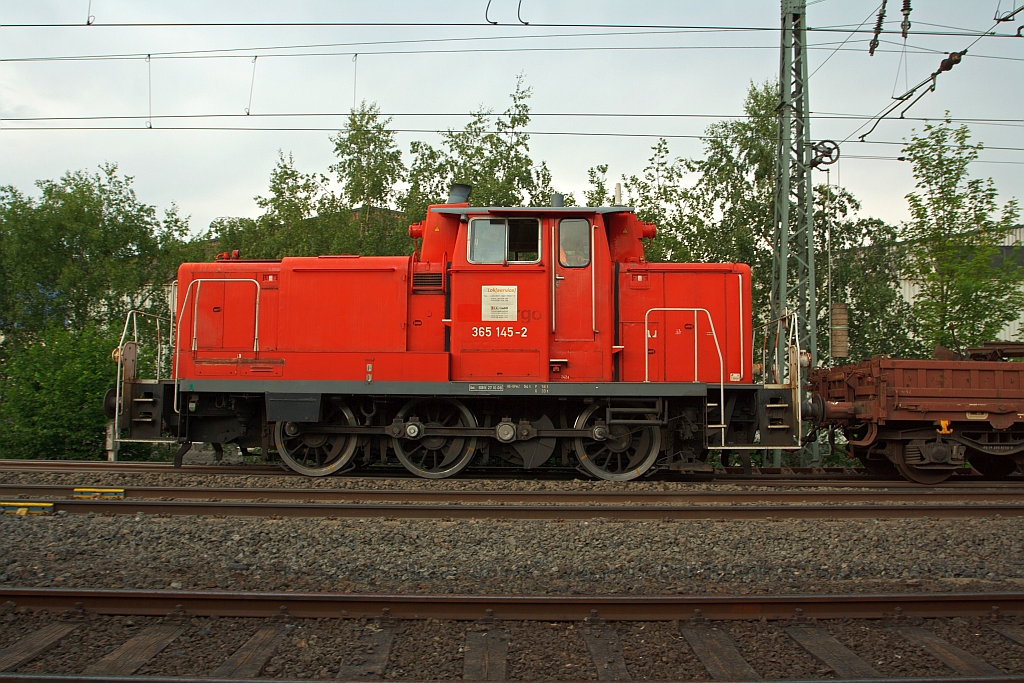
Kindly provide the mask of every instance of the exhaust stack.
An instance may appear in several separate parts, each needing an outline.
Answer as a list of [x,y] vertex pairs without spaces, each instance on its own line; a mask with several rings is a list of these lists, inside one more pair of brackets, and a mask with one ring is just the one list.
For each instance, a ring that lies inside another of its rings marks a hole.
[[449,204],[467,203],[472,190],[472,186],[468,184],[453,183],[450,187],[449,192],[449,196],[446,203]]

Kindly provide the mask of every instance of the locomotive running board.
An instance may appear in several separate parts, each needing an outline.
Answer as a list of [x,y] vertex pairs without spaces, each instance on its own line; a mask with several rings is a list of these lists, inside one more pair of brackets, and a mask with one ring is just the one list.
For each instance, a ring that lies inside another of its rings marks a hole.
[[[710,386],[717,389],[717,385],[700,382],[659,382],[655,383],[633,382],[545,382],[440,382],[289,380],[216,380],[184,379],[179,382],[179,391],[242,394],[322,394],[436,396],[486,396],[490,395],[511,396],[531,395],[596,397],[683,397],[706,398]],[[729,390],[756,390],[758,385],[728,384]]]

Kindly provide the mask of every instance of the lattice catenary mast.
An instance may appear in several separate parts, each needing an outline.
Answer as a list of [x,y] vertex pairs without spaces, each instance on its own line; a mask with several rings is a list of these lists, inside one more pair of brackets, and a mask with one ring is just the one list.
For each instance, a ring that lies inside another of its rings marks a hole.
[[[786,372],[789,347],[788,320],[795,312],[799,349],[810,353],[811,367],[817,364],[817,312],[814,255],[812,164],[815,150],[810,142],[809,129],[808,76],[806,41],[806,0],[781,0],[782,21],[776,165],[774,250],[773,263],[772,316],[776,321],[773,367],[780,373]],[[807,461],[814,459],[815,453],[803,453],[801,459]],[[776,377],[769,381],[782,382],[789,378]],[[776,465],[780,464],[780,452],[776,451]]]

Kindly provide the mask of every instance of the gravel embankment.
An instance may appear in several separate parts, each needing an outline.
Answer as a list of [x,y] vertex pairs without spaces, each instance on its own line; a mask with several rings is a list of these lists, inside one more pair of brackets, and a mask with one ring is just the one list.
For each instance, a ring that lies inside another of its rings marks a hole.
[[1024,529],[1017,519],[898,520],[644,521],[304,519],[284,518],[58,515],[50,516],[0,515],[0,585],[40,586],[394,592],[413,590],[428,593],[543,593],[864,592],[888,590],[1018,590],[1024,583]]
[[510,479],[506,480],[468,479],[379,478],[347,476],[309,477],[286,474],[219,475],[192,473],[185,471],[116,473],[112,472],[0,472],[0,484],[25,485],[129,487],[176,487],[289,488],[345,490],[390,490],[551,491],[647,491],[664,492],[754,490],[777,490],[773,487],[753,487],[716,483],[647,481],[613,482],[587,479],[555,480]]
[[[377,628],[366,620],[299,619],[289,625],[284,639],[262,673],[265,678],[335,679],[340,666],[352,663],[361,656],[359,635]],[[580,634],[582,623],[506,622],[499,626],[509,634],[507,673],[510,680],[595,680],[597,671]],[[469,622],[428,620],[398,622],[384,679],[395,680],[452,680],[462,678],[466,631],[482,628]],[[207,676],[266,621],[236,618],[193,618],[173,622],[183,630],[178,638],[136,672],[141,675]],[[627,670],[635,680],[707,680],[711,677],[681,635],[676,622],[622,622],[607,625],[618,633]],[[864,659],[883,677],[951,677],[954,672],[895,633],[885,621],[822,621],[817,624]],[[726,631],[749,664],[765,679],[794,678],[835,678],[831,670],[802,649],[786,632],[785,622],[716,622],[712,627]],[[150,625],[165,622],[160,618],[98,616],[86,621],[49,652],[18,669],[20,673],[77,674]],[[934,619],[923,622],[924,628],[1010,674],[1024,673],[1024,647],[1010,643],[976,619]],[[58,618],[54,615],[13,612],[8,606],[0,607],[0,648]]]

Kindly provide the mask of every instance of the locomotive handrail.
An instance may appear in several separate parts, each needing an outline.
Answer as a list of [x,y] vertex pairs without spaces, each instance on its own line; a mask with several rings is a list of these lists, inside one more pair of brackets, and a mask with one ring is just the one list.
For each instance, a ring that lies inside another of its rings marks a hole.
[[595,237],[597,226],[595,222],[590,232],[590,262],[589,266],[591,271],[591,295],[592,329],[593,333],[597,334],[598,330],[596,324],[596,268]]
[[[794,446],[776,446],[771,448],[778,450],[800,450],[803,446],[801,442],[803,433],[802,420],[800,363],[802,355],[797,329],[799,320],[796,312],[785,312],[778,318],[770,320],[758,329],[764,329],[764,341],[762,345],[762,372],[766,387],[769,379],[775,380],[770,384],[780,388],[788,388],[791,392],[791,399],[794,410],[798,445]],[[776,326],[776,339],[784,334],[788,341],[787,368],[787,384],[782,384],[782,370],[778,356],[774,359],[770,374],[767,363],[767,346],[768,334],[772,326]]]
[[742,273],[738,273],[739,282],[738,287],[739,311],[738,322],[739,320],[740,370],[740,379],[743,379],[745,372],[745,346],[744,342],[745,338],[744,324],[743,293],[743,277]]
[[[556,291],[558,279],[565,279],[557,275],[558,257],[558,235],[554,222],[551,228],[551,246],[552,258],[551,262],[552,284],[552,294],[551,298],[552,306],[552,333],[556,332]],[[599,333],[596,323],[596,270],[595,247],[595,236],[597,227],[596,223],[591,225],[590,236],[590,261],[588,265],[591,273],[591,303],[592,333]]]
[[556,233],[556,223],[552,221],[551,232],[551,271],[552,275],[551,290],[551,331],[553,335],[556,331],[556,306],[557,270],[557,261],[558,251]]
[[[131,323],[133,334],[133,341],[138,344],[138,331],[137,316],[142,315],[156,320],[157,345],[156,380],[160,380],[160,367],[163,361],[162,348],[162,342],[159,324],[161,320],[172,322],[170,318],[138,310],[132,309],[127,312],[123,331],[118,343],[117,366],[115,381],[115,394],[114,441],[119,442],[127,442],[136,440],[120,439],[120,417],[123,413],[122,398],[122,388],[124,368],[123,363],[123,350],[130,325]],[[168,332],[168,342],[173,344],[173,323]]]
[[719,410],[721,418],[720,425],[714,425],[722,431],[722,443],[725,444],[725,432],[726,426],[724,422],[725,417],[724,384],[724,360],[712,317],[707,309],[703,308],[679,307],[657,307],[646,310],[644,323],[645,356],[645,383],[649,383],[649,315],[653,312],[694,312],[694,382],[698,382],[698,313],[703,313],[707,316],[715,344],[719,362],[720,379],[719,384],[720,397],[719,404]]
[[254,339],[253,350],[258,356],[259,350],[258,333],[261,286],[258,281],[252,278],[198,278],[190,282],[188,286],[177,316],[179,323],[176,330],[174,353],[174,403],[173,408],[175,413],[180,413],[179,398],[179,391],[180,351],[180,335],[181,327],[180,322],[184,314],[193,285],[196,285],[196,292],[193,303],[193,313],[190,325],[191,329],[191,351],[195,352],[197,348],[197,338],[196,321],[200,291],[202,282],[248,282],[254,284],[256,288],[255,306]]
[[[767,363],[767,344],[768,334],[772,325],[776,326],[776,337],[784,335],[788,338],[790,346],[795,346],[797,359],[800,355],[799,338],[796,332],[798,318],[795,312],[788,312],[778,318],[770,320],[756,329],[764,330],[764,337],[765,343],[762,344],[762,370],[765,380],[769,379],[769,371]],[[773,361],[771,376],[774,380],[774,384],[782,385],[782,373],[777,356]],[[782,330],[783,322],[787,325],[784,334]]]

